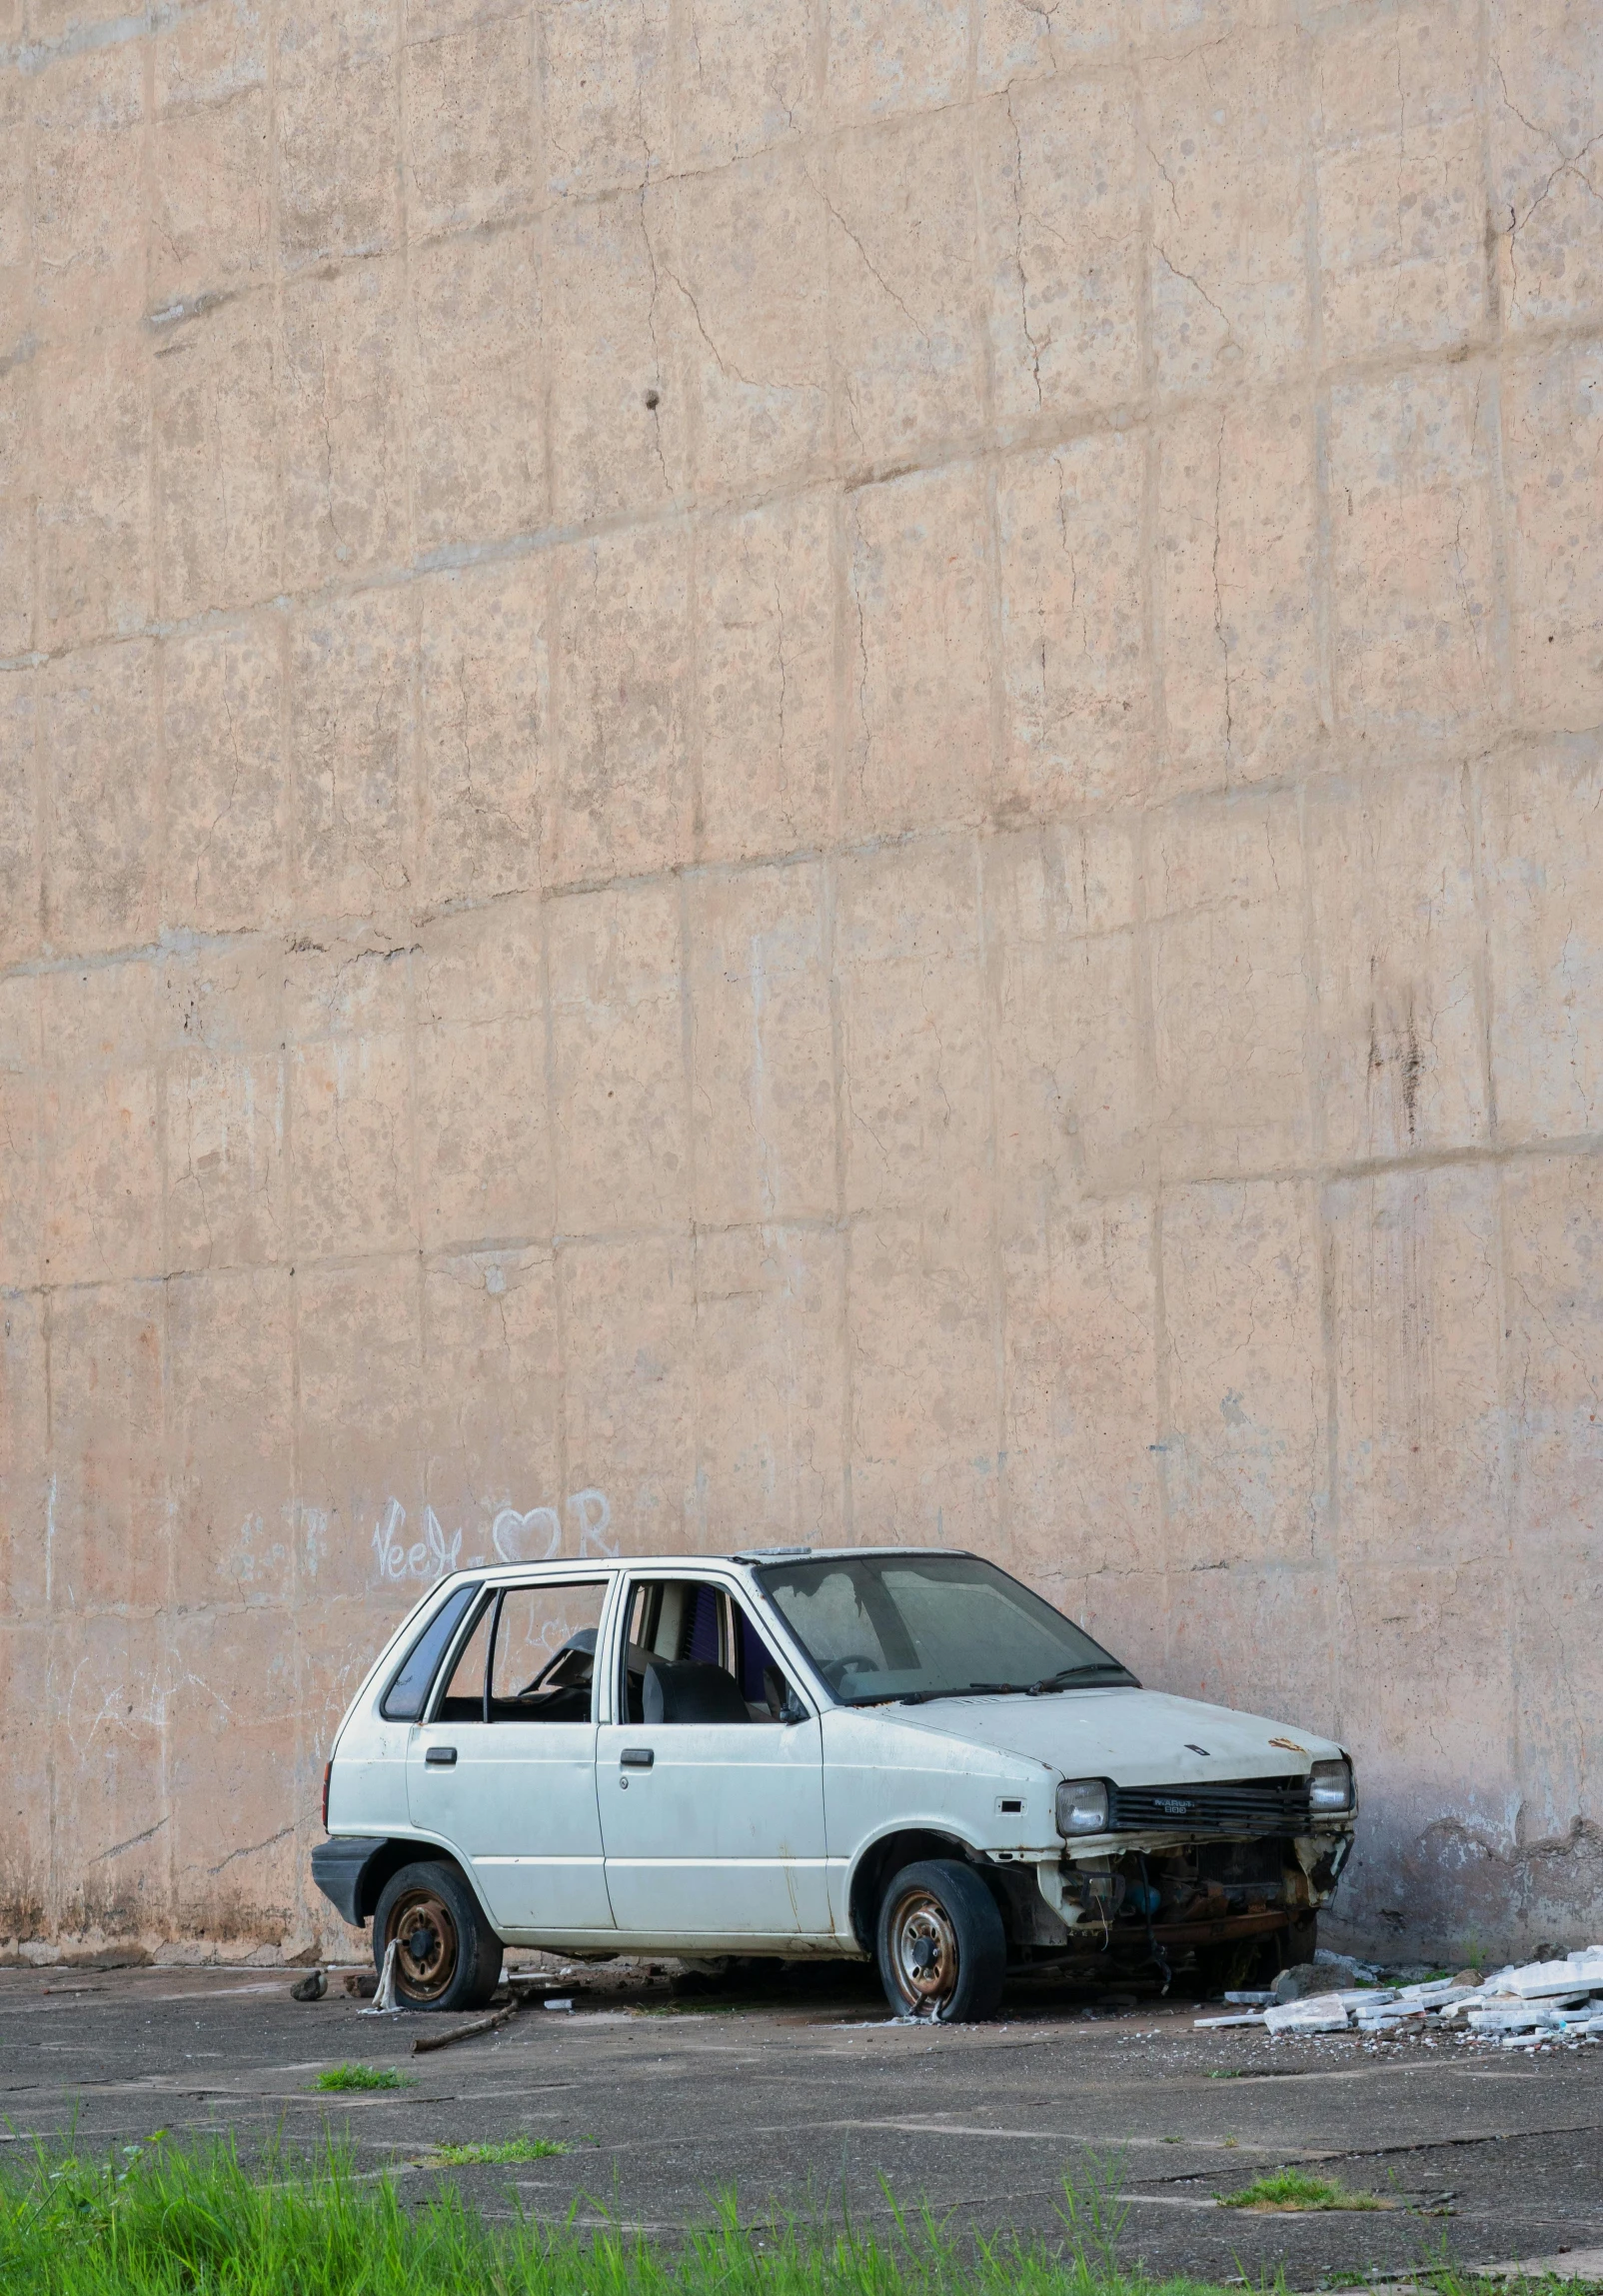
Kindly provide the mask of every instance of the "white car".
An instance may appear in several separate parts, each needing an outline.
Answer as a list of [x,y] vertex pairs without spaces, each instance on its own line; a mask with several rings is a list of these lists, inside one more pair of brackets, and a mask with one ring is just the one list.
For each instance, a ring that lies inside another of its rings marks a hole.
[[1073,1623],[995,1565],[967,1553],[902,1547],[762,1551],[498,1568],[444,1578],[392,1637],[342,1720],[324,1782],[327,1840],[313,1852],[313,1877],[348,1922],[372,1922],[375,1963],[394,1942],[397,1995],[413,2008],[465,2009],[489,1999],[507,1946],[543,1947],[574,1957],[650,1952],[713,1962],[730,1955],[873,1957],[897,2012],[960,2020],[993,2012],[1008,1969],[1050,1963],[1088,1972],[1193,1968],[1211,1985],[1312,1955],[1316,1910],[1328,1900],[1352,1844],[1353,1768],[1342,1746],[1268,1720],[1148,1690]]

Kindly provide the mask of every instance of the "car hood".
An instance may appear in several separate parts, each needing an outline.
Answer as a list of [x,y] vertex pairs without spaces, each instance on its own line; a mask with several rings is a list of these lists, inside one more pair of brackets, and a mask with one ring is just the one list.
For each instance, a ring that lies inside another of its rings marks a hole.
[[1341,1746],[1300,1728],[1215,1705],[1144,1689],[1109,1688],[1027,1696],[1015,1695],[940,1700],[926,1707],[891,1708],[898,1722],[915,1730],[1038,1761],[1068,1777],[1103,1777],[1128,1786],[1305,1774],[1311,1761],[1340,1755]]

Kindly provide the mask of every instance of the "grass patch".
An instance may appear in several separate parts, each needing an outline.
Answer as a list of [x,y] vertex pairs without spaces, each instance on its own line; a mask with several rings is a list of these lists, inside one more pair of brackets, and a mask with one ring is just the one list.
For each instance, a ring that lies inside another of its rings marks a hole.
[[39,2147],[31,2157],[0,2156],[0,2287],[6,2296],[1224,2296],[1207,2284],[1120,2271],[1115,2248],[1125,2219],[1115,2162],[1064,2188],[1058,2232],[1051,2238],[975,2235],[928,2211],[892,2206],[870,2231],[792,2216],[743,2226],[731,2195],[702,2229],[669,2241],[628,2234],[609,2219],[599,2230],[581,2229],[577,2216],[598,2214],[597,2200],[586,2196],[568,2219],[546,2224],[528,2214],[491,2222],[450,2186],[432,2196],[354,2172],[352,2151],[335,2144],[307,2163],[279,2149],[248,2165],[228,2142],[192,2147],[153,2141],[98,2163]]
[[326,2069],[318,2075],[315,2085],[319,2091],[390,2091],[403,2089],[416,2085],[412,2077],[390,2068],[375,2068],[354,2064],[342,2064]]
[[563,2155],[572,2149],[568,2143],[550,2138],[530,2138],[521,2136],[499,2142],[447,2143],[438,2149],[437,2158],[442,2164],[453,2166],[480,2165],[509,2165]]
[[752,1999],[716,1999],[690,1995],[683,2001],[640,2006],[637,2013],[649,2017],[731,2016],[750,2014],[755,2003]]
[[1309,2211],[1374,2211],[1385,2205],[1373,2195],[1353,2192],[1334,2182],[1292,2167],[1259,2178],[1235,2194],[1217,2196],[1222,2207],[1300,2212]]

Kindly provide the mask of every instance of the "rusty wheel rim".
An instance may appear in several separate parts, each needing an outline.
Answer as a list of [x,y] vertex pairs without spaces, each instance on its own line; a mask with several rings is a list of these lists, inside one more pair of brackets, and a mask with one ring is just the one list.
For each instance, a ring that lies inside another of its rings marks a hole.
[[944,1906],[930,1891],[910,1891],[896,1905],[890,1926],[891,1959],[897,1985],[907,2008],[915,2015],[939,2017],[955,1992],[958,1975],[958,1952],[955,1931]]
[[397,1945],[396,1972],[398,1982],[414,2000],[433,2001],[448,1991],[460,1960],[457,1926],[449,1907],[437,1892],[424,1886],[403,1894],[393,1910],[385,1943]]

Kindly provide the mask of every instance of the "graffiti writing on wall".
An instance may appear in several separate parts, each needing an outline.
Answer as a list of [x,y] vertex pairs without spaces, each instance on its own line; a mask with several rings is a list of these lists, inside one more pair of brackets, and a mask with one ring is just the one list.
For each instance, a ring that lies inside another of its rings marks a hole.
[[552,1559],[563,1551],[565,1511],[572,1536],[572,1551],[580,1556],[618,1554],[618,1541],[610,1532],[612,1513],[607,1494],[593,1487],[568,1494],[562,1512],[553,1505],[538,1505],[526,1511],[509,1505],[497,1510],[489,1526],[489,1550],[463,1555],[464,1531],[459,1526],[447,1534],[431,1504],[424,1507],[421,1538],[406,1538],[407,1510],[400,1500],[391,1496],[372,1537],[381,1579],[390,1581],[417,1580],[427,1582],[456,1569]]

